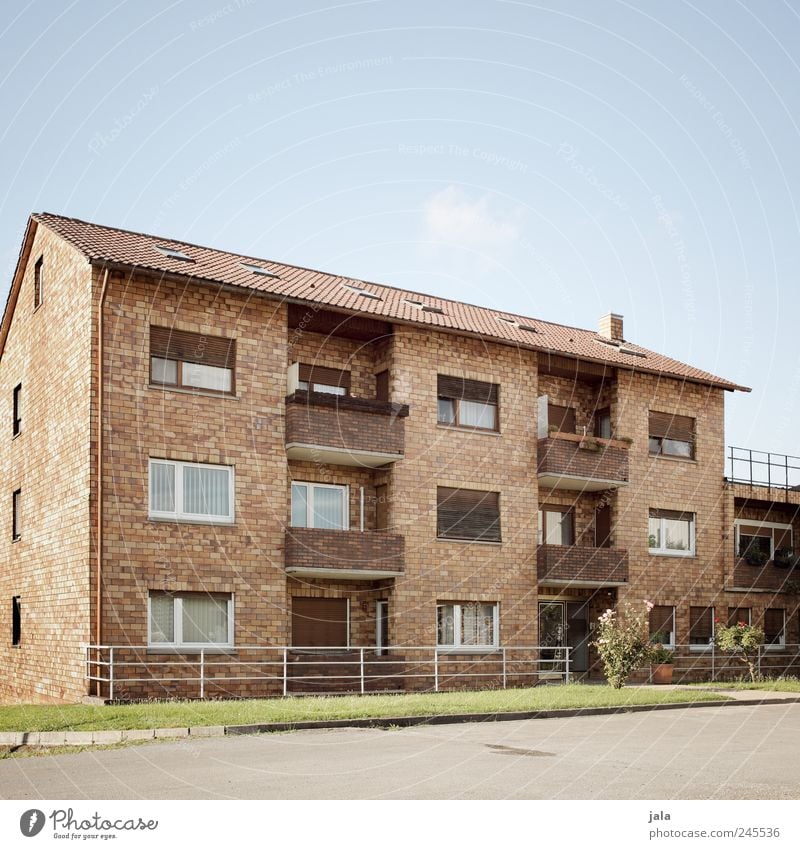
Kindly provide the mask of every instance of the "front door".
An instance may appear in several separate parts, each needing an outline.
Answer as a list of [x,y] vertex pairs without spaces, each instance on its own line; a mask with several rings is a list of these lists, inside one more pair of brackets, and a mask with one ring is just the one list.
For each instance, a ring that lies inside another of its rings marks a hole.
[[565,641],[564,602],[539,602],[539,641],[541,662],[539,669],[540,673],[551,673],[564,675],[565,667],[565,653],[563,649]]
[[589,634],[587,616],[587,602],[570,602],[566,604],[567,618],[567,629],[566,642],[572,649],[570,660],[570,669],[576,673],[584,673],[588,671],[588,650]]
[[349,648],[349,614],[348,599],[292,597],[292,646],[299,648]]

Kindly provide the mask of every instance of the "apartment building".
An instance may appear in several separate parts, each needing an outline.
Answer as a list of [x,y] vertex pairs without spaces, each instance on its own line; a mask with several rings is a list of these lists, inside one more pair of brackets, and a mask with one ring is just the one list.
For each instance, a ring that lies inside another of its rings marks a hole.
[[724,395],[745,388],[627,341],[621,316],[608,314],[595,330],[579,329],[367,282],[48,214],[33,214],[28,223],[0,331],[0,457],[5,488],[6,532],[0,536],[0,598],[8,614],[0,647],[0,699],[69,702],[93,694],[117,699],[168,696],[274,695],[330,689],[419,689],[530,684],[563,676],[599,677],[599,661],[589,643],[598,614],[625,601],[652,600],[651,633],[677,649],[685,676],[707,676],[714,621],[746,618],[767,630],[764,664],[790,668],[800,639],[794,546],[800,500],[790,459],[731,453],[743,472],[725,477]]

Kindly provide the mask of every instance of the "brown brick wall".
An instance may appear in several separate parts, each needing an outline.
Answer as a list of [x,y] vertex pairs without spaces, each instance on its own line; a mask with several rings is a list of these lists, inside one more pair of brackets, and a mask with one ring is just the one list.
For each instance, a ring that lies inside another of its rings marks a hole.
[[383,531],[343,531],[309,528],[291,528],[286,531],[285,562],[287,567],[305,567],[355,569],[383,569],[391,571],[402,571],[404,564],[404,536]]
[[540,582],[557,580],[590,581],[625,582],[628,578],[628,559],[626,551],[612,548],[600,548],[577,546],[540,545],[537,550],[538,577]]
[[[80,645],[90,642],[90,517],[89,508],[91,436],[90,432],[92,287],[90,268],[84,257],[40,226],[37,231],[0,367],[0,466],[3,485],[0,497],[0,701],[53,701],[78,699],[86,692]],[[11,598],[18,594],[22,602],[22,640],[18,649],[11,646]],[[11,492],[22,489],[21,539],[11,542]],[[34,312],[33,268],[40,255],[44,255],[44,294],[41,306]],[[12,439],[12,391],[17,383],[22,383],[22,430]]]
[[538,440],[538,461],[537,470],[539,474],[556,474],[601,480],[628,481],[628,449],[607,444],[604,440],[589,438],[578,441],[566,439],[563,435],[555,435]]

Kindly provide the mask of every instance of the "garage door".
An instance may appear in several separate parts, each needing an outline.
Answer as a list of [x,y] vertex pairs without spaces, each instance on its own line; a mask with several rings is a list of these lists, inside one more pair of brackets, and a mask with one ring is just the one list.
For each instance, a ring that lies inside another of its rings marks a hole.
[[292,645],[298,647],[348,647],[348,599],[333,599],[294,597],[292,601]]

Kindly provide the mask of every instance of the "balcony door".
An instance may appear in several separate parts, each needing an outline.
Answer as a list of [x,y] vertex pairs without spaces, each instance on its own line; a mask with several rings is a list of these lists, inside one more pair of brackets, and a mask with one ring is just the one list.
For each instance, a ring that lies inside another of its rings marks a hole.
[[292,597],[292,645],[298,648],[349,648],[349,599]]
[[571,647],[569,671],[576,673],[585,673],[588,669],[588,647],[589,635],[586,602],[539,602],[539,642],[542,661],[541,672],[563,673],[565,667],[566,647]]

